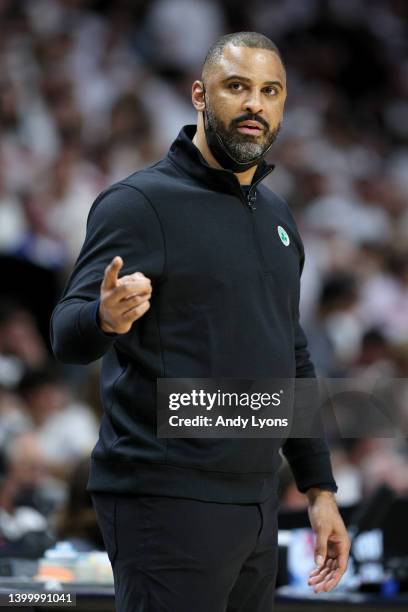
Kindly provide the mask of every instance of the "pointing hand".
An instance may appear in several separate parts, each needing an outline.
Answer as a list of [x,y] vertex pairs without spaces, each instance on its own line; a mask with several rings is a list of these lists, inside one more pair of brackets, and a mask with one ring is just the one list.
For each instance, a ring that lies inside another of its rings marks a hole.
[[123,334],[129,331],[135,321],[144,315],[150,307],[150,301],[152,290],[151,281],[140,272],[138,272],[118,278],[119,272],[123,265],[122,257],[116,256],[106,268],[101,286],[99,315],[100,325],[104,332]]

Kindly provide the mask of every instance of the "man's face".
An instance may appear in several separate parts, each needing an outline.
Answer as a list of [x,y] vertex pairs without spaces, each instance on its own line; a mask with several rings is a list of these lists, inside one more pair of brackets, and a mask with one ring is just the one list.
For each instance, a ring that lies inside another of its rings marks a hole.
[[282,121],[286,92],[286,77],[284,68],[277,54],[269,50],[227,45],[220,61],[208,70],[204,78],[207,118],[211,125],[221,136],[225,145],[234,158],[241,163],[245,163],[265,152],[276,138]]

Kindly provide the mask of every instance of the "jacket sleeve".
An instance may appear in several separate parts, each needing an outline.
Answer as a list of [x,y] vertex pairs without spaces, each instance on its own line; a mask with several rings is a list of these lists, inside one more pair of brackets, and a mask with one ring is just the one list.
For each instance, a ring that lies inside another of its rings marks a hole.
[[53,312],[50,325],[51,343],[55,356],[64,363],[85,364],[98,359],[111,347],[118,335],[104,333],[98,323],[97,317],[100,288],[106,266],[111,262],[114,256],[120,255],[124,263],[120,273],[121,276],[138,271],[142,272],[151,279],[154,291],[154,283],[162,273],[164,262],[164,251],[161,227],[155,212],[148,200],[137,188],[123,184],[117,184],[101,194],[92,205],[88,218],[85,241],[60,300]]
[[[329,449],[325,437],[323,424],[318,406],[310,404],[314,397],[318,402],[317,383],[315,370],[309,354],[306,337],[299,321],[299,308],[297,308],[295,327],[296,387],[299,392],[295,393],[294,418],[297,431],[306,431],[308,427],[302,427],[302,419],[313,421],[313,437],[289,437],[282,447],[282,452],[288,461],[294,476],[298,490],[303,493],[311,487],[318,487],[336,492],[338,487],[333,477]],[[303,269],[304,259],[303,246],[301,242],[300,275]],[[317,432],[321,432],[321,437],[315,437]]]

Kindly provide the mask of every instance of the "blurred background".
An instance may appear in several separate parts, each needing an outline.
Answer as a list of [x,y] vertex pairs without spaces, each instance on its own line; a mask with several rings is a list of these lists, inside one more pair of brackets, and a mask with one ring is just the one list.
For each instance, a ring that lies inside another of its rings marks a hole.
[[[254,0],[246,3],[239,0],[0,0],[0,556],[37,557],[57,540],[67,539],[83,550],[103,547],[85,488],[89,454],[96,440],[101,410],[98,395],[98,364],[80,368],[57,365],[50,355],[48,320],[82,244],[88,211],[97,194],[109,184],[163,157],[183,124],[196,122],[189,92],[209,46],[222,34],[242,30],[257,30],[271,37],[284,55],[288,77],[288,102],[283,128],[269,158],[277,166],[266,182],[291,205],[305,242],[306,262],[302,279],[302,318],[317,371],[326,377],[408,378],[408,76],[407,31],[408,3],[403,0],[307,0]],[[384,485],[395,501],[408,499],[408,468],[406,439],[403,433],[395,438],[332,440],[334,473],[340,488],[336,498],[342,508],[358,508]],[[303,512],[306,498],[297,491],[286,465],[282,469],[281,512]],[[408,393],[401,393],[401,408],[407,416]]]

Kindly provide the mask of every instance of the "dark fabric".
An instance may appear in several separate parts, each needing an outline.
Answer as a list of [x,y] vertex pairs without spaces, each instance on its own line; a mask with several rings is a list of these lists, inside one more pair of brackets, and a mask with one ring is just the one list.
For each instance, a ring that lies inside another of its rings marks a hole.
[[[85,241],[63,295],[52,316],[51,331],[53,350],[61,361],[84,364],[102,357],[101,394],[104,409],[99,439],[92,453],[89,490],[111,492],[186,497],[208,501],[239,503],[261,502],[268,497],[281,462],[279,449],[296,462],[295,477],[300,490],[321,483],[334,483],[326,441],[322,438],[303,441],[271,439],[161,439],[156,436],[156,378],[277,378],[314,377],[314,370],[299,319],[300,276],[304,259],[303,245],[287,203],[260,183],[272,168],[263,162],[258,166],[247,199],[232,171],[210,168],[192,142],[196,126],[183,128],[164,160],[121,181],[100,194],[90,210]],[[125,261],[120,275],[141,271],[152,280],[153,290],[150,310],[124,335],[105,334],[99,326],[97,313],[100,285],[106,267],[117,254]],[[284,227],[291,242],[285,247],[278,234],[277,225]],[[312,479],[308,463],[313,466]]]
[[102,493],[91,495],[114,573],[116,612],[272,612],[277,566],[277,498],[275,494],[263,503],[243,505],[214,503],[180,498],[111,495]]
[[245,196],[246,196],[251,188],[251,185],[241,185],[241,188]]

